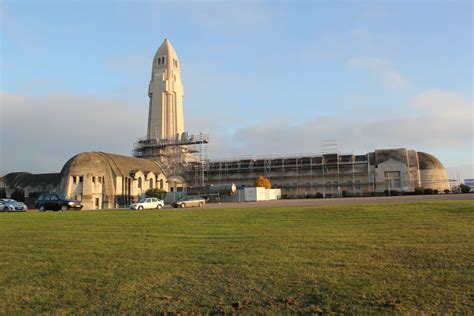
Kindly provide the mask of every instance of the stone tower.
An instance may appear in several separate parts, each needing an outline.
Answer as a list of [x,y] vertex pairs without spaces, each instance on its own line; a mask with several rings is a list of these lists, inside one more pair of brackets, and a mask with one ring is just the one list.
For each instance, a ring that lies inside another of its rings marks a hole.
[[179,60],[175,51],[168,39],[165,39],[154,56],[152,68],[152,77],[149,86],[148,94],[150,99],[149,102],[149,108],[147,138],[159,140],[172,139],[180,136],[184,131],[183,106],[183,88],[180,75],[180,65]]

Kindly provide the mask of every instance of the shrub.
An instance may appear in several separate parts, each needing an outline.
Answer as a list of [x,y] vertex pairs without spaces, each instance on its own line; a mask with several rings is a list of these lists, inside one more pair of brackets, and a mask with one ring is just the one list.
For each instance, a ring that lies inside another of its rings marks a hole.
[[435,189],[433,192],[433,194],[438,194],[439,192],[439,190]]
[[259,176],[255,183],[256,187],[263,187],[267,189],[271,189],[272,186],[270,180],[267,178],[263,176]]
[[424,194],[424,188],[420,187],[416,187],[418,188],[415,188],[415,194],[420,195]]
[[43,192],[39,192],[35,191],[36,192],[31,192],[27,195],[30,197],[33,198],[38,198],[42,193]]
[[319,199],[323,198],[323,194],[319,192],[317,192],[315,196],[318,200]]
[[0,198],[5,198],[7,197],[6,192],[7,191],[3,188],[1,189],[0,190]]
[[342,197],[347,197],[348,195],[348,191],[347,190],[343,190],[342,193]]
[[464,184],[460,184],[461,193],[469,193],[471,189],[470,186]]
[[434,192],[435,191],[431,188],[428,188],[424,189],[424,194],[427,195],[432,195]]
[[17,201],[24,202],[25,195],[23,190],[18,188],[14,190],[11,195],[10,198],[15,200]]
[[450,190],[449,189],[445,189],[444,192],[445,194],[449,194],[450,192]]
[[155,189],[148,189],[145,193],[147,198],[148,197],[152,197],[160,199],[163,199],[165,196],[167,192],[165,190],[157,188],[153,188]]
[[397,196],[399,195],[399,191],[397,190],[390,190],[390,192],[387,188],[385,191],[384,189],[384,194],[388,196]]

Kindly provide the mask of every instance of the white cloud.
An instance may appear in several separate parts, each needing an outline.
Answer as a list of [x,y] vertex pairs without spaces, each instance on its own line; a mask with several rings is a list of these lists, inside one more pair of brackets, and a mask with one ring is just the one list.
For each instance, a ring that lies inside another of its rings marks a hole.
[[33,97],[2,93],[0,97],[2,111],[0,120],[1,124],[0,173],[16,171],[45,172],[59,172],[64,163],[71,157],[79,152],[95,150],[130,155],[134,140],[146,134],[146,107],[140,107],[136,109],[121,100],[88,96],[79,96],[67,93],[55,94],[42,97]]
[[352,58],[348,60],[347,65],[352,68],[357,69],[363,70],[369,72],[374,78],[378,80],[382,80],[383,84],[391,88],[396,88],[398,89],[406,87],[408,83],[407,79],[400,73],[393,68],[390,63],[379,58],[373,57],[359,57],[357,58]]
[[[321,151],[321,146],[326,139],[336,139],[340,150],[344,152],[364,153],[373,149],[406,147],[421,151],[426,151],[448,157],[445,153],[456,151],[469,154],[474,136],[472,125],[472,104],[459,94],[447,91],[427,91],[415,96],[405,104],[389,111],[382,108],[359,107],[347,111],[345,115],[339,115],[309,118],[301,123],[292,123],[275,120],[267,120],[251,126],[243,126],[229,133],[225,128],[219,127],[210,130],[212,141],[210,145],[210,152],[212,157],[248,155],[290,154],[303,153],[316,153]],[[468,162],[472,160],[472,156],[461,157],[460,161]],[[447,165],[451,165],[450,161],[443,161]]]

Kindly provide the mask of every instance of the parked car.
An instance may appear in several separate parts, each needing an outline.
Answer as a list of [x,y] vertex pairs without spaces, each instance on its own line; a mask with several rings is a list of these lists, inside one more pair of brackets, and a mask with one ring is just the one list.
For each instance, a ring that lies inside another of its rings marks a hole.
[[27,210],[27,206],[22,202],[19,202],[13,199],[0,199],[0,211],[7,212],[21,211],[25,211]]
[[130,205],[130,209],[138,210],[147,209],[161,209],[164,205],[164,201],[156,198],[142,198],[138,203],[134,203]]
[[48,210],[59,211],[59,210],[66,211],[70,209],[81,210],[83,206],[80,201],[67,199],[60,195],[55,193],[47,193],[39,196],[35,203],[35,207],[39,209],[39,211],[44,211]]
[[188,196],[182,198],[176,202],[175,202],[171,204],[174,208],[179,208],[177,207],[183,208],[197,206],[197,207],[201,207],[206,204],[206,200],[203,198],[199,196]]

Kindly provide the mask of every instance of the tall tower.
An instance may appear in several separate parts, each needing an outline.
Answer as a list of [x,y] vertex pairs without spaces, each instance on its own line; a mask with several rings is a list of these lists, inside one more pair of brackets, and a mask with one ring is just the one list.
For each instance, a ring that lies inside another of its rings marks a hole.
[[150,99],[149,104],[148,127],[147,138],[160,140],[177,138],[184,132],[183,105],[183,88],[180,75],[180,64],[176,53],[168,39],[165,39],[154,56],[152,68],[152,77],[149,86],[148,94]]

